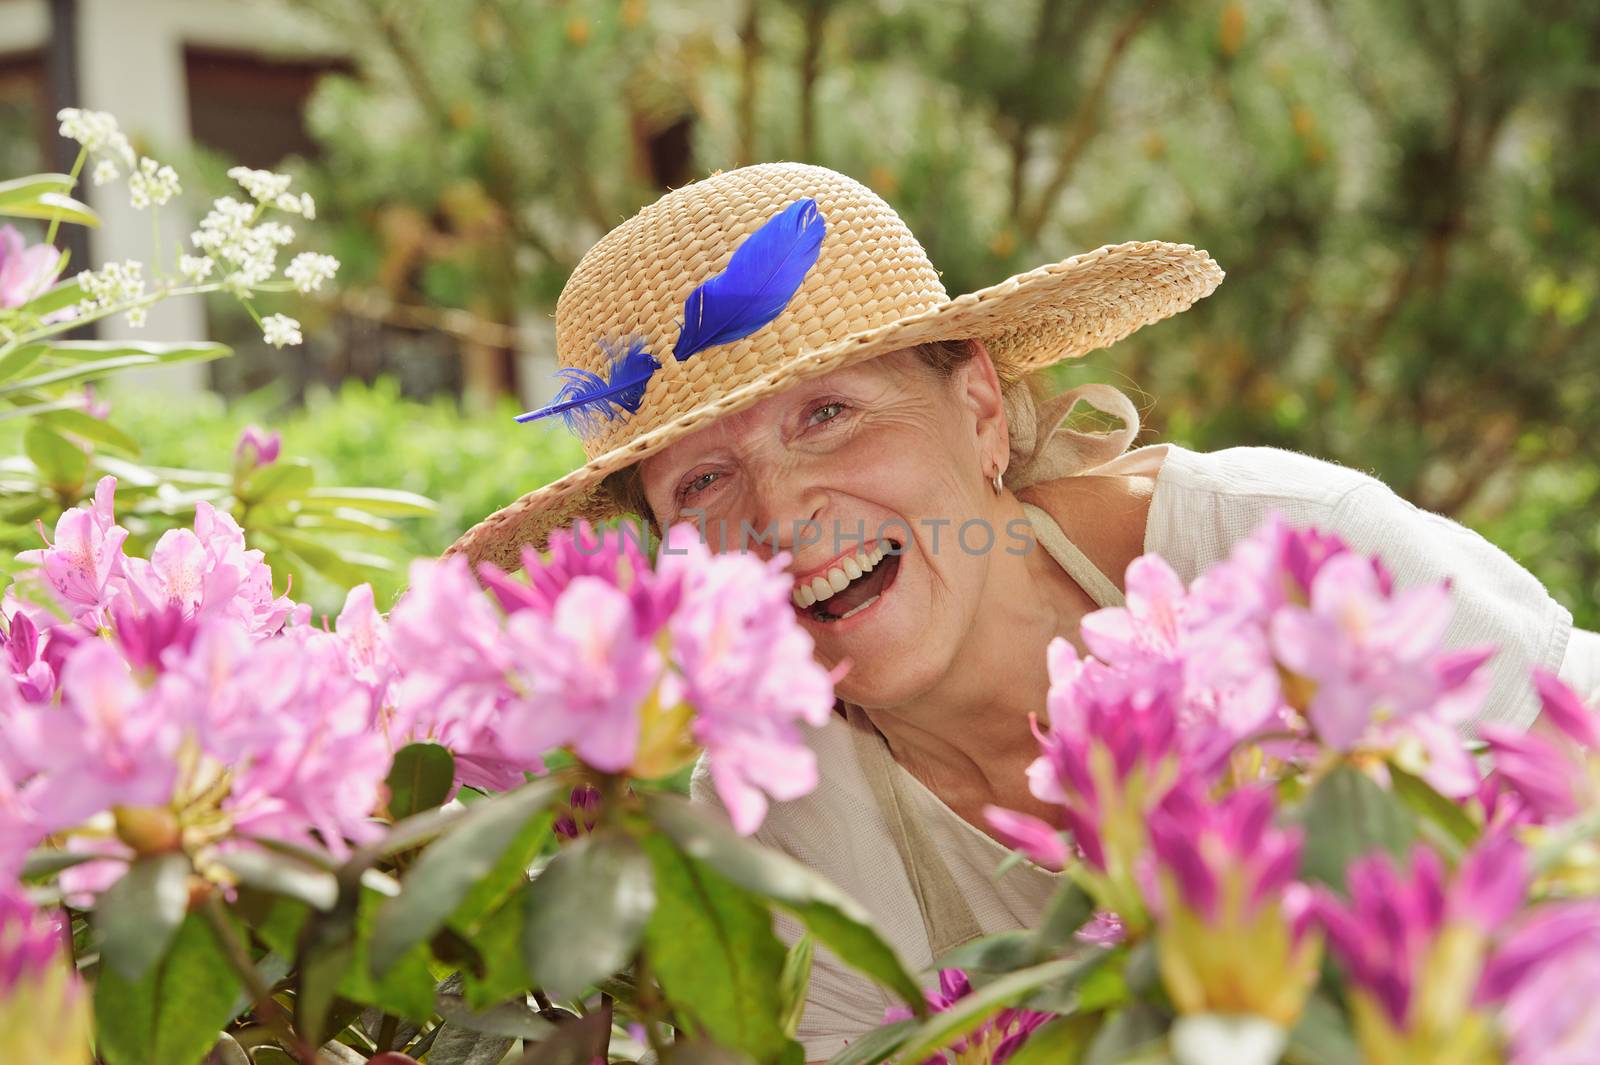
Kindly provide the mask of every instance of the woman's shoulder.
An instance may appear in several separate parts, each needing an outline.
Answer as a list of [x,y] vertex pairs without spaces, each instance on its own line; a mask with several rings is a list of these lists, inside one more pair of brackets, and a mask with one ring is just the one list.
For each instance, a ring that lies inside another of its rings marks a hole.
[[1298,451],[1265,445],[1236,446],[1212,451],[1197,451],[1168,443],[1158,482],[1160,487],[1232,497],[1271,499],[1304,504],[1334,506],[1353,490],[1377,480],[1365,471]]

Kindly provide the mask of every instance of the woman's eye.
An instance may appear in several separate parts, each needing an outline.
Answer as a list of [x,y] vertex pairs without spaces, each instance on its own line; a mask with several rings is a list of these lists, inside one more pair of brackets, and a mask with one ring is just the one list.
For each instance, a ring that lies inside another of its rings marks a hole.
[[680,491],[680,499],[685,498],[708,487],[720,475],[715,472],[708,471],[697,476],[686,482]]
[[844,404],[837,402],[831,402],[818,407],[811,414],[807,421],[808,427],[824,423],[838,416],[844,410]]

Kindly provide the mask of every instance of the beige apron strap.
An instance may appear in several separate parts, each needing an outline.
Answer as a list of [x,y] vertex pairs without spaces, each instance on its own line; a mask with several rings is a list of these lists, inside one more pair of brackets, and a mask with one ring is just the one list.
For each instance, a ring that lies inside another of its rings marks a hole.
[[1125,606],[1125,598],[1121,590],[1101,571],[1068,539],[1054,519],[1044,509],[1024,501],[1023,508],[1033,529],[1036,539],[1073,580],[1081,586],[1101,608]]
[[887,825],[913,889],[935,960],[950,950],[984,934],[937,848],[931,843],[919,821],[909,811],[897,779],[901,772],[881,734],[859,708],[846,703],[846,711],[859,763]]

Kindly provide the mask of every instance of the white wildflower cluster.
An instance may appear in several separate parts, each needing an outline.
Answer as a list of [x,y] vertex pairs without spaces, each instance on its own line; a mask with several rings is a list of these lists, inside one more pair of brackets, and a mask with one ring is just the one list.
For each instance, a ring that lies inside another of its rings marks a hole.
[[330,280],[336,273],[340,265],[337,259],[330,255],[307,252],[302,252],[294,257],[284,272],[285,277],[294,284],[297,291],[303,294],[310,293],[318,290],[324,282]]
[[129,176],[130,203],[136,209],[141,210],[152,205],[163,206],[181,191],[178,174],[171,166],[160,164],[155,160],[148,157],[141,157],[137,169]]
[[260,204],[273,206],[282,211],[303,216],[308,219],[315,219],[314,203],[310,195],[305,193],[294,194],[288,190],[292,180],[290,176],[267,171],[238,166],[228,170],[226,174],[240,184],[242,188]]
[[[112,262],[97,270],[83,270],[76,276],[86,297],[78,306],[82,314],[90,314],[121,304],[144,298],[146,287],[142,263],[130,260],[119,263]],[[144,325],[147,311],[146,307],[135,307],[126,312],[129,325],[136,327]]]
[[261,209],[226,196],[215,201],[211,210],[192,234],[191,241],[197,249],[227,264],[223,282],[228,290],[241,297],[249,297],[254,287],[269,280],[276,270],[277,250],[293,241],[294,233],[290,227],[275,221],[256,222]]
[[214,260],[208,256],[193,256],[184,254],[179,257],[178,271],[183,277],[192,284],[201,284],[209,277],[214,268]]
[[297,320],[281,314],[271,314],[262,319],[261,324],[265,341],[275,347],[281,348],[287,345],[300,345],[303,340],[300,324]]
[[104,185],[120,176],[119,164],[133,172],[136,161],[135,153],[127,138],[121,131],[115,118],[110,113],[72,108],[64,108],[57,113],[60,135],[77,142],[88,151],[95,164],[92,174],[94,185]]

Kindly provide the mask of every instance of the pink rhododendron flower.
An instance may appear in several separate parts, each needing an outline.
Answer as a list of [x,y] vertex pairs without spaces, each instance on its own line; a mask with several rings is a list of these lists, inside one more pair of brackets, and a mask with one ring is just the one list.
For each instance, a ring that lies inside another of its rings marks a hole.
[[1314,910],[1332,951],[1352,982],[1350,997],[1358,1038],[1367,1059],[1377,1065],[1484,1060],[1491,1037],[1488,1015],[1475,1007],[1474,991],[1494,934],[1522,905],[1531,875],[1527,852],[1509,836],[1497,835],[1482,842],[1464,858],[1455,878],[1447,880],[1442,862],[1433,851],[1419,844],[1412,852],[1409,871],[1398,870],[1384,854],[1371,855],[1352,864],[1347,871],[1349,902],[1323,889],[1317,893]]
[[598,820],[598,810],[601,797],[599,790],[592,785],[581,784],[571,789],[566,807],[555,819],[553,827],[557,836],[563,839],[574,839],[593,830]]
[[135,669],[155,673],[163,669],[163,656],[169,647],[181,656],[188,652],[198,631],[198,626],[192,617],[186,616],[180,606],[171,602],[153,610],[142,612],[136,609],[127,598],[112,603],[111,612],[113,638],[127,663]]
[[1481,731],[1493,754],[1494,772],[1485,794],[1486,806],[1492,806],[1504,796],[1515,800],[1515,811],[1507,815],[1518,821],[1549,823],[1563,821],[1600,804],[1600,717],[1584,705],[1576,693],[1548,670],[1536,666],[1532,676],[1544,710],[1529,733],[1495,725],[1485,726]]
[[817,779],[815,757],[797,726],[802,722],[818,727],[828,722],[833,706],[833,677],[813,659],[814,644],[793,613],[785,553],[765,561],[745,551],[712,555],[689,524],[668,530],[657,568],[665,581],[681,581],[681,599],[668,622],[672,659],[683,677],[683,699],[694,707],[693,737],[706,750],[710,776],[736,830],[747,835],[760,825],[771,799],[791,800],[812,791]]
[[1370,560],[1346,551],[1324,561],[1312,579],[1309,605],[1286,604],[1272,615],[1271,644],[1281,665],[1315,687],[1305,710],[1319,740],[1338,751],[1362,747],[1390,750],[1410,744],[1421,757],[1420,772],[1437,790],[1457,798],[1475,792],[1480,776],[1454,730],[1481,704],[1492,678],[1484,666],[1493,649],[1444,652],[1441,643],[1453,609],[1447,587],[1439,584],[1387,593]]
[[64,265],[60,251],[49,244],[27,246],[21,233],[13,225],[0,225],[0,309],[11,309],[23,306],[50,288]]
[[259,549],[247,549],[243,531],[231,516],[200,500],[197,504],[193,529],[171,529],[158,540],[149,560],[127,559],[125,565],[129,586],[145,611],[167,604],[177,604],[187,617],[220,613],[240,620],[253,635],[264,636],[279,631],[296,605],[286,596],[274,597],[271,571]]
[[0,1061],[31,1065],[89,1065],[91,1059],[88,997],[64,949],[66,935],[61,917],[41,915],[15,889],[0,887]]
[[161,806],[170,799],[177,777],[177,757],[184,735],[183,721],[137,681],[113,644],[95,638],[73,649],[63,668],[60,705],[30,705],[14,708],[8,727],[13,756],[31,775],[21,789],[44,829],[53,832],[75,827],[95,814],[119,806]]
[[7,630],[0,633],[0,669],[8,673],[16,685],[19,696],[33,702],[46,702],[52,697],[56,686],[56,673],[44,656],[44,643],[48,636],[42,635],[32,618],[25,611],[18,611],[10,620]]
[[[1079,659],[1070,643],[1057,637],[1046,651],[1051,685],[1047,700],[1050,724],[1048,733],[1033,725],[1043,753],[1027,768],[1030,790],[1040,800],[1061,806],[1062,827],[1068,830],[1085,866],[1078,871],[1095,900],[1135,928],[1142,927],[1145,915],[1134,867],[1147,848],[1147,817],[1175,787],[1212,779],[1230,744],[1217,741],[1217,729],[1197,723],[1186,731],[1179,728],[1177,691],[1170,686],[1148,687],[1141,678],[1124,675],[1091,658]],[[1054,828],[1022,813],[987,811],[991,825],[1012,845],[1024,848],[1036,860],[1057,858],[1045,839]]]
[[563,589],[549,618],[529,609],[511,614],[507,621],[507,635],[524,695],[508,703],[498,727],[504,751],[532,761],[556,747],[570,746],[584,762],[604,772],[622,772],[632,764],[639,744],[641,706],[662,681],[665,663],[651,633],[639,633],[629,597],[614,584],[597,577],[579,576]]
[[1274,723],[1281,717],[1282,703],[1276,670],[1259,627],[1240,626],[1233,617],[1219,623],[1213,612],[1196,608],[1177,574],[1162,557],[1151,554],[1134,559],[1126,573],[1126,607],[1100,609],[1084,617],[1080,631],[1092,655],[1122,672],[1143,677],[1152,688],[1171,687],[1180,693],[1180,724],[1187,729],[1214,729],[1218,741],[1231,744]]
[[376,608],[372,585],[364,583],[351,589],[335,622],[336,643],[340,650],[348,673],[371,692],[374,714],[382,716],[390,700],[390,689],[399,676],[400,668],[394,655],[387,622]]
[[235,447],[234,460],[236,469],[247,470],[275,463],[280,454],[282,441],[281,433],[275,430],[270,431],[252,424],[245,427],[241,432]]
[[408,589],[389,615],[389,642],[396,661],[412,664],[393,687],[393,716],[387,725],[391,744],[397,747],[414,740],[433,740],[456,754],[458,780],[465,785],[501,791],[524,782],[524,771],[542,771],[542,759],[513,759],[504,753],[496,725],[501,709],[513,695],[507,679],[515,663],[501,617],[472,576],[465,557],[454,556],[441,560],[417,560],[410,565]]
[[124,544],[129,532],[115,523],[114,512],[115,478],[108,475],[98,482],[92,507],[65,510],[57,520],[53,540],[45,548],[19,552],[18,561],[38,566],[44,582],[74,618],[97,611],[106,604],[112,580],[122,573]]
[[[1053,1018],[1054,1014],[1025,1009],[1009,1008],[1000,1011],[967,1035],[951,1044],[948,1049],[925,1059],[923,1065],[1001,1065],[1017,1051],[1034,1031]],[[939,988],[925,991],[926,1002],[934,1013],[947,1012],[972,993],[971,983],[962,969],[947,968],[939,970]],[[908,1007],[891,1007],[885,1014],[884,1023],[910,1018],[914,1015]]]
[[1181,1013],[1255,1014],[1292,1028],[1316,982],[1321,943],[1306,934],[1309,899],[1305,888],[1293,880],[1300,861],[1301,832],[1273,827],[1274,797],[1269,786],[1238,789],[1214,804],[1192,789],[1175,789],[1151,816],[1150,832],[1159,885],[1149,903],[1158,917],[1157,955],[1165,987]]
[[1479,1002],[1500,1007],[1500,1026],[1509,1045],[1509,1065],[1587,1065],[1600,1059],[1600,1011],[1594,1007],[1600,999],[1600,900],[1586,899],[1550,903],[1536,908],[1519,920],[1488,962],[1477,990]]
[[506,574],[490,562],[479,566],[481,579],[509,615],[526,609],[550,617],[563,591],[578,577],[599,578],[627,592],[640,634],[658,632],[676,605],[681,582],[667,574],[653,571],[634,536],[622,527],[597,530],[581,519],[571,528],[551,531],[548,553],[543,557],[531,547],[523,548],[523,580]]

